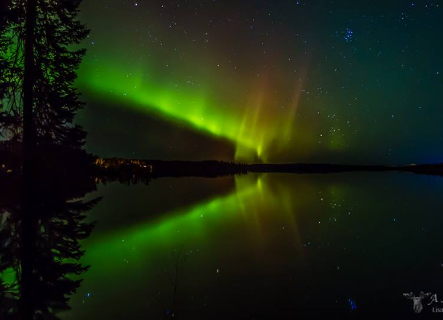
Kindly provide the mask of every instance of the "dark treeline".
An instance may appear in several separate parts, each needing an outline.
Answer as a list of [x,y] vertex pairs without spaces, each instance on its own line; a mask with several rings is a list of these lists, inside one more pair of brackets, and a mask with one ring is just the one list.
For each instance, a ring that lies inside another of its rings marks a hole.
[[[40,143],[33,156],[32,162],[35,173],[41,177],[48,175],[52,175],[57,172],[68,179],[75,178],[77,174],[86,174],[90,175],[89,170],[94,167],[94,161],[95,157],[81,149],[77,149],[61,145],[45,143]],[[22,152],[21,143],[13,141],[0,141],[0,177],[7,175],[21,176],[22,162]]]
[[391,167],[375,165],[374,166],[360,165],[348,165],[326,164],[314,164],[296,163],[291,164],[252,164],[247,167],[252,172],[259,172],[268,173],[272,172],[287,173],[333,173],[342,172],[365,171],[386,171],[394,169]]
[[246,164],[240,164],[232,162],[214,161],[171,161],[149,160],[139,160],[131,159],[111,158],[107,159],[101,158],[96,158],[94,165],[94,171],[97,176],[103,176],[109,179],[128,179],[132,177],[136,178],[144,177],[148,178],[171,177],[187,177],[191,176],[204,177],[215,177],[239,174],[245,174],[248,172]]
[[443,176],[443,164],[426,164],[422,165],[417,165],[403,166],[398,168],[398,170],[403,171],[419,174],[436,175]]
[[443,175],[443,165],[439,164],[433,165],[409,165],[405,166],[357,165],[317,164],[291,163],[289,164],[251,164],[217,161],[160,161],[112,158],[95,158],[93,169],[94,174],[102,179],[125,181],[130,181],[137,182],[141,180],[148,183],[150,178],[169,177],[185,177],[189,176],[204,177],[214,177],[253,173],[294,173],[303,174],[351,172],[365,171],[366,172],[399,171],[437,175]]

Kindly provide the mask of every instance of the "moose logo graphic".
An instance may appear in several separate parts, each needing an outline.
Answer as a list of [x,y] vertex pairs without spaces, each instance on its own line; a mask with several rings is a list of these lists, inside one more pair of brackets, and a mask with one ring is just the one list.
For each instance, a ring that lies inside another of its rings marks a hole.
[[415,313],[421,313],[423,309],[423,307],[422,300],[427,297],[431,296],[432,293],[428,293],[420,292],[420,294],[419,296],[415,296],[413,292],[409,292],[411,293],[404,293],[403,296],[413,301],[413,309]]

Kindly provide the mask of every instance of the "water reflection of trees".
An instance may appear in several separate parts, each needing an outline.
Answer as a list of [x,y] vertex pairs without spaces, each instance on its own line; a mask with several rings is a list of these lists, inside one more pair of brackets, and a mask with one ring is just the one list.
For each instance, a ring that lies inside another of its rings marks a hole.
[[[39,180],[33,182],[32,210],[31,214],[22,213],[20,181],[17,177],[8,177],[8,182],[3,179],[0,186],[0,319],[57,319],[57,314],[61,311],[69,309],[69,298],[77,290],[81,283],[81,275],[89,268],[78,261],[84,254],[80,241],[90,235],[94,224],[86,221],[86,214],[100,199],[86,201],[80,199],[95,188],[95,182],[85,173],[77,172],[68,176],[61,176],[46,172]],[[28,266],[23,266],[23,261],[28,261]],[[30,269],[27,277],[26,268]]]

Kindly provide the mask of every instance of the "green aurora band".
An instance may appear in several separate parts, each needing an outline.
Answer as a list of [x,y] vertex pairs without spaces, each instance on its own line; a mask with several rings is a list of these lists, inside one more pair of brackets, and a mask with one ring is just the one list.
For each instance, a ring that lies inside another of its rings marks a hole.
[[269,148],[282,148],[293,136],[293,128],[299,95],[295,96],[292,106],[279,114],[271,114],[264,109],[265,98],[261,88],[255,92],[247,105],[235,108],[218,105],[202,90],[195,92],[180,89],[175,86],[161,86],[153,79],[149,77],[146,66],[143,71],[139,68],[129,71],[125,71],[107,66],[91,67],[83,67],[80,79],[80,86],[92,91],[106,101],[116,102],[143,112],[155,113],[165,119],[175,121],[216,137],[227,139],[233,143],[236,149],[235,160],[256,161],[266,161]]
[[[312,53],[295,41],[287,41],[282,45],[278,38],[264,38],[251,36],[249,27],[244,29],[234,23],[225,27],[206,30],[203,26],[205,19],[191,19],[186,15],[172,18],[179,20],[176,27],[169,25],[162,7],[154,5],[141,8],[122,3],[111,6],[106,6],[106,19],[97,19],[96,12],[103,12],[103,2],[94,0],[85,3],[80,19],[92,30],[90,36],[81,46],[88,50],[80,68],[77,84],[86,101],[108,107],[125,108],[159,118],[216,140],[226,142],[233,146],[235,154],[225,155],[225,159],[250,162],[287,162],[310,161],[317,159],[319,154],[338,151],[348,145],[335,116],[329,118],[323,109],[332,102],[320,99],[317,95],[319,78],[316,74]],[[158,131],[158,140],[167,146],[176,142],[167,140]],[[137,19],[124,19],[126,14],[133,15],[134,11],[138,12]],[[143,135],[143,128],[136,128],[133,135]],[[181,160],[188,160],[189,155],[183,154]],[[266,42],[266,49],[261,45]]]

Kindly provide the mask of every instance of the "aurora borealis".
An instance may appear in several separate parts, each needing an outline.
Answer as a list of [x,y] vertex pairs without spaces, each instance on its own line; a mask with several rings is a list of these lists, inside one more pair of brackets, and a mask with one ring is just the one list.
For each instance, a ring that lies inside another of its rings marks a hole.
[[442,161],[441,145],[443,137],[439,122],[443,97],[443,45],[438,39],[441,32],[442,8],[438,1],[400,1],[361,3],[348,1],[107,1],[92,0],[83,3],[80,18],[93,30],[84,46],[89,50],[79,73],[78,85],[88,106],[77,118],[90,133],[87,147],[88,151],[105,156],[135,157],[147,159],[184,160],[216,159],[255,162],[322,162],[399,164]]
[[0,103],[0,237],[0,319],[118,320],[175,319],[409,319],[411,314],[443,313],[443,235],[442,231],[443,181],[443,0],[9,0],[0,6]]

